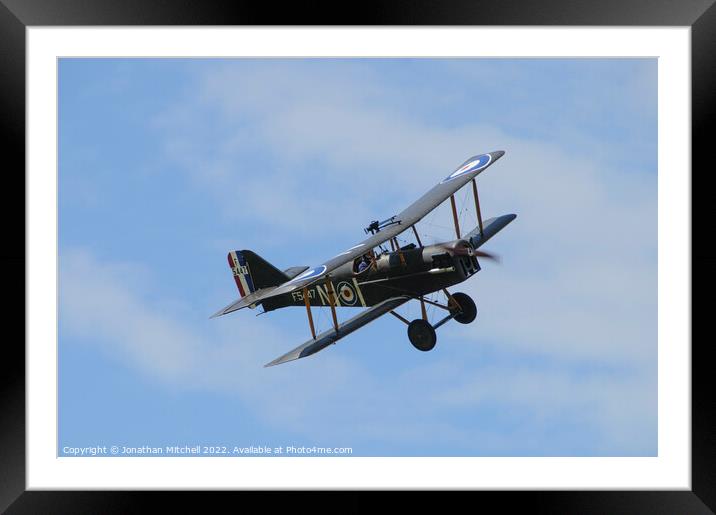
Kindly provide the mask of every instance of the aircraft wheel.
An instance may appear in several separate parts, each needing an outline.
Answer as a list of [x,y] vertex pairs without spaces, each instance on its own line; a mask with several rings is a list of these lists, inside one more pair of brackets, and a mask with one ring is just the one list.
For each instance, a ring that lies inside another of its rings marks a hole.
[[462,324],[469,324],[475,320],[477,312],[476,306],[473,300],[465,293],[458,292],[451,295],[457,301],[460,306],[462,312],[458,314],[453,319]]
[[436,334],[435,330],[430,323],[422,319],[416,319],[411,322],[408,327],[408,336],[411,343],[415,348],[421,351],[428,351],[434,348],[436,341]]

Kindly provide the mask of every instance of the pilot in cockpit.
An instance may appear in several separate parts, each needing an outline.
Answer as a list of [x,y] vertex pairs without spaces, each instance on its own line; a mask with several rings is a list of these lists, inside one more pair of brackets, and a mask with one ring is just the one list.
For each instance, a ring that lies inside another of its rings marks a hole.
[[359,261],[357,269],[358,273],[360,273],[364,271],[369,265],[369,259],[367,255],[364,255],[360,261]]

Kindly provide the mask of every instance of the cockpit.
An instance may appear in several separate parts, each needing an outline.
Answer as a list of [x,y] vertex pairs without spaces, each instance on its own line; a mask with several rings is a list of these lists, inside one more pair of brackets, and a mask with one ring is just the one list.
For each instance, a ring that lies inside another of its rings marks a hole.
[[353,273],[357,275],[362,274],[366,272],[370,269],[374,259],[371,253],[367,253],[360,256],[354,260],[353,265]]

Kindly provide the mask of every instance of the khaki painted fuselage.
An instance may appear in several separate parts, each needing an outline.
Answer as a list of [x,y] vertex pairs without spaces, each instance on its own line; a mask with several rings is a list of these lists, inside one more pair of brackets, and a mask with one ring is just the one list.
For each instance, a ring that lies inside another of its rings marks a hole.
[[[404,248],[399,251],[386,252],[376,257],[375,263],[361,272],[356,272],[355,262],[349,262],[333,271],[325,280],[307,288],[310,306],[330,306],[332,296],[335,307],[368,307],[397,295],[422,296],[462,282],[480,270],[479,264],[472,252],[467,253],[469,245],[463,240],[455,240],[442,244],[411,248]],[[263,309],[269,311],[290,306],[305,306],[303,290],[299,289],[292,292],[263,301]]]

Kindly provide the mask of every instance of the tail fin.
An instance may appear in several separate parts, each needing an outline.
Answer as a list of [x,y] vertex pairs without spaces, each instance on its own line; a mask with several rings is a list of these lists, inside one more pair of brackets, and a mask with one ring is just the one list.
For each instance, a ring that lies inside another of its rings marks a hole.
[[236,284],[242,297],[243,297],[259,289],[271,286],[276,286],[289,280],[289,277],[259,256],[253,252],[248,250],[229,252],[228,257],[229,266],[232,270]]

